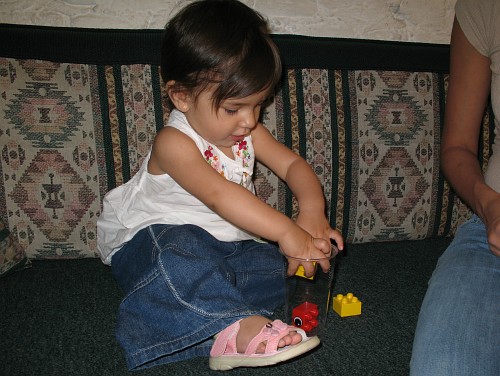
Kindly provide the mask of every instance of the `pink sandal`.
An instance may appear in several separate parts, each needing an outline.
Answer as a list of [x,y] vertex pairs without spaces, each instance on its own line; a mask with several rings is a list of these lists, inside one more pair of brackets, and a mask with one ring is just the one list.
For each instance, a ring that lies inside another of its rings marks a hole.
[[[255,367],[272,365],[284,361],[291,359],[308,351],[319,345],[320,341],[317,336],[311,337],[307,337],[303,330],[286,324],[279,320],[276,320],[271,323],[265,325],[259,333],[251,340],[246,349],[245,353],[237,353],[236,340],[240,327],[239,320],[226,328],[216,336],[215,342],[211,350],[209,362],[210,369],[215,370],[229,370],[239,367]],[[297,344],[278,348],[279,341],[289,333],[293,330],[302,336],[302,341]],[[255,352],[259,344],[266,342],[266,348],[264,354],[256,354]]]

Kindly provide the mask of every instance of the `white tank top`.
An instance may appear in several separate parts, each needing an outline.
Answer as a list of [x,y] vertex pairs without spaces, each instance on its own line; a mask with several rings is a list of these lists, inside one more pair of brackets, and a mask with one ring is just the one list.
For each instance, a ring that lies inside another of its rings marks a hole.
[[[235,241],[251,239],[256,239],[255,236],[229,223],[176,183],[168,174],[158,175],[153,175],[147,172],[147,165],[150,155],[149,153],[136,175],[128,182],[108,192],[103,201],[103,209],[97,224],[97,246],[99,254],[104,263],[110,265],[113,254],[127,242],[140,230],[152,224],[194,224],[204,229],[220,241]],[[183,113],[173,109],[167,125],[175,128],[183,132],[193,140],[204,157],[210,165],[228,180],[241,185],[255,194],[252,178],[255,160],[255,156],[251,136],[247,136],[244,140],[233,146],[234,160],[228,157],[215,146],[207,142],[192,129]],[[203,180],[198,183],[203,185]]]

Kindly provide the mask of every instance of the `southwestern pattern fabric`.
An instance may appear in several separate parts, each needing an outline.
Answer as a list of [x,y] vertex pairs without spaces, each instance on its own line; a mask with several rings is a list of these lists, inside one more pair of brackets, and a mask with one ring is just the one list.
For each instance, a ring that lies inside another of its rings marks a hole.
[[[278,128],[275,132],[282,141],[306,158],[318,176],[323,187],[332,225],[342,231],[348,242],[388,241],[450,235],[472,213],[453,193],[440,173],[439,164],[440,127],[443,121],[445,89],[448,75],[434,73],[394,71],[344,71],[320,69],[296,69],[287,71],[287,79],[275,102],[285,109],[283,121],[267,122],[268,126]],[[278,207],[293,217],[297,214],[297,206],[293,198],[287,196],[287,205]],[[489,122],[485,121],[483,148],[488,148]],[[483,151],[483,165],[487,163],[489,151]]]
[[16,240],[5,226],[2,220],[0,220],[0,278],[14,271],[29,267],[31,263],[26,254],[24,249]]
[[[168,118],[169,111],[166,105],[158,67],[146,64],[104,65],[57,63],[47,61],[0,58],[0,215],[30,258],[72,258],[96,256],[96,225],[103,197],[108,190],[125,182],[135,173],[148,152],[155,134]],[[323,187],[331,223],[343,232],[348,242],[386,241],[450,235],[471,212],[457,199],[440,174],[438,160],[446,75],[426,72],[360,71],[294,68],[286,70],[282,85],[261,118],[275,137],[306,158],[318,176]],[[284,184],[265,167],[258,164],[255,176],[257,194],[267,203],[292,217],[297,215],[298,205]],[[483,164],[487,164],[490,122],[486,116],[482,146]]]

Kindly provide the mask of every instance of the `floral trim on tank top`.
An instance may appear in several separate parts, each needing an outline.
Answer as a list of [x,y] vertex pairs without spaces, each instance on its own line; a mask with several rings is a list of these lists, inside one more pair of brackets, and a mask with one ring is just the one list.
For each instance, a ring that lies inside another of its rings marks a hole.
[[[227,178],[226,173],[227,169],[225,165],[221,160],[210,144],[204,152],[205,159],[218,173]],[[246,140],[243,140],[234,145],[232,149],[235,155],[242,163],[242,167],[248,168],[252,157],[250,152],[248,150],[248,144]],[[244,172],[244,176],[248,176],[248,174]]]
[[249,167],[249,162],[251,159],[251,155],[248,150],[248,145],[246,140],[243,140],[239,142],[232,148],[236,148],[238,149],[234,151],[236,156],[241,159],[243,168],[244,167]]
[[218,172],[223,176],[225,176],[224,172],[226,169],[225,165],[222,163],[218,155],[214,154],[214,150],[212,146],[208,144],[208,148],[204,151],[204,156],[206,160],[211,166],[214,169]]

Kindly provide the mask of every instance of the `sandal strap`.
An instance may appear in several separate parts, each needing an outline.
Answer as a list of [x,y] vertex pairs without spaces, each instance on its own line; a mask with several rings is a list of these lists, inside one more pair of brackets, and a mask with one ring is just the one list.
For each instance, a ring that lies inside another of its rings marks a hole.
[[256,353],[257,348],[261,343],[266,342],[266,346],[265,353],[273,352],[278,349],[279,341],[284,337],[289,334],[291,329],[295,330],[297,329],[286,324],[280,320],[276,320],[271,323],[266,324],[262,329],[249,343],[245,351],[245,355],[252,355]]
[[239,320],[229,326],[217,335],[214,343],[210,352],[210,356],[220,356],[226,353],[233,354],[237,354],[237,347],[236,340],[240,327],[240,320]]

